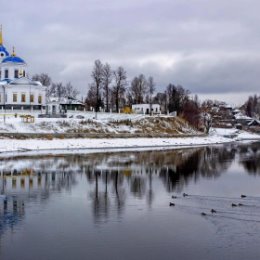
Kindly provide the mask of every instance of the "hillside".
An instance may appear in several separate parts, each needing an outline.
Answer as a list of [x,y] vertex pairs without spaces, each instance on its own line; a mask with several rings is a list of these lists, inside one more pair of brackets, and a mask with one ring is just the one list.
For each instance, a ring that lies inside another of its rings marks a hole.
[[138,137],[139,136],[143,137],[148,136],[157,137],[164,136],[188,136],[202,134],[190,126],[183,120],[177,117],[163,116],[153,116],[153,117],[142,115],[110,114],[100,113],[97,120],[93,118],[93,113],[75,113],[69,115],[69,118],[61,119],[55,119],[35,118],[35,123],[24,123],[19,116],[17,118],[11,117],[7,118],[5,124],[1,124],[0,133],[5,136],[8,134],[27,134],[30,136],[34,134],[46,134],[61,135],[64,137],[71,137],[79,135],[89,137],[101,137],[105,136],[107,137],[134,136]]

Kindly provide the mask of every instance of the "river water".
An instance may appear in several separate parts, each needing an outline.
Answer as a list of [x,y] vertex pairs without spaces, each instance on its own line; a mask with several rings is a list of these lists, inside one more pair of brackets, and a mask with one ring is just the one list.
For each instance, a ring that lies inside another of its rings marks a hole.
[[[185,259],[219,259],[254,260],[260,257],[260,143],[252,143],[167,151],[108,153],[100,154],[78,155],[22,157],[1,159],[0,164],[0,260],[78,259]],[[176,206],[168,206],[171,201]],[[217,212],[211,214],[211,208]],[[242,193],[247,197],[241,198]],[[183,196],[184,192],[189,196]]]

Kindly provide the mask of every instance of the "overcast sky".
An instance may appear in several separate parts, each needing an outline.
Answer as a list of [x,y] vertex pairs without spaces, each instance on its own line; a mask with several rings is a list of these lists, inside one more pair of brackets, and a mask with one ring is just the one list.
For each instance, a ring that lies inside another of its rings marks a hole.
[[180,84],[202,98],[220,98],[231,103],[242,103],[250,93],[259,93],[260,79],[260,0],[254,0],[82,0],[46,0],[42,1],[28,0],[9,0],[1,3],[0,14],[0,22],[3,26],[4,34],[4,44],[10,51],[14,44],[17,55],[25,59],[30,67],[30,74],[41,73],[48,73],[54,81],[70,82],[80,90],[82,94],[86,94],[93,64],[96,59],[110,63],[114,69],[120,65],[126,69],[129,82],[136,75],[142,73],[148,76],[153,76],[157,84],[157,91],[163,90],[168,83]]

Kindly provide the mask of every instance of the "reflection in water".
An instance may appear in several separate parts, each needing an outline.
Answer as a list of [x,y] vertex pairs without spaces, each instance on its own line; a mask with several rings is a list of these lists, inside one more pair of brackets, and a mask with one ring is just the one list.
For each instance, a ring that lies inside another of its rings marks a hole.
[[1,196],[0,201],[0,235],[6,229],[18,224],[25,217],[26,205],[33,201],[40,203],[46,203],[52,194],[71,191],[79,182],[77,176],[84,176],[90,188],[89,192],[95,224],[109,220],[112,209],[114,218],[120,219],[125,209],[127,196],[131,194],[137,200],[145,199],[148,206],[152,207],[157,194],[153,184],[155,180],[161,180],[167,192],[182,192],[191,181],[195,183],[201,178],[216,178],[227,171],[233,161],[237,158],[249,174],[260,174],[260,144],[256,143],[250,146],[246,145],[231,145],[220,147],[205,147],[201,148],[169,151],[133,152],[122,153],[119,155],[114,153],[81,155],[72,155],[38,158],[27,158],[5,159],[0,162],[0,170],[1,174],[0,183]]
[[260,173],[260,154],[259,143],[255,143],[250,146],[241,146],[239,150],[239,152],[240,162],[248,173],[252,175],[259,175]]
[[[52,193],[61,192],[63,189],[69,191],[74,184],[76,183],[74,174],[70,171],[66,172],[57,170],[56,172],[52,170],[48,171],[45,167],[41,169],[33,169],[29,159],[23,166],[15,167],[15,161],[13,162],[14,167],[12,168],[7,162],[8,168],[2,167],[0,182],[1,187],[0,204],[0,235],[6,228],[10,227],[11,229],[21,221],[25,214],[25,205],[33,201],[37,201],[40,203],[45,203],[49,198]],[[40,162],[40,168],[42,165]]]

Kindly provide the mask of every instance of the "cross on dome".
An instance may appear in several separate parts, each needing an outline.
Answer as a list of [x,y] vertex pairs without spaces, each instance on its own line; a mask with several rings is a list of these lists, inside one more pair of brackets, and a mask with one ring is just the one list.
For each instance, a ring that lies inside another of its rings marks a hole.
[[15,47],[13,45],[13,51],[11,56],[15,57],[16,55],[15,51]]

